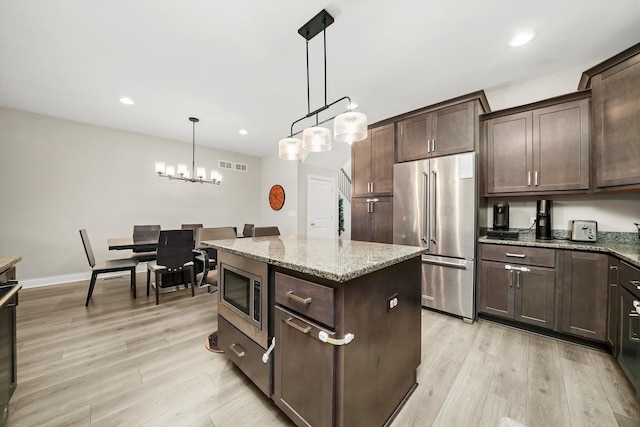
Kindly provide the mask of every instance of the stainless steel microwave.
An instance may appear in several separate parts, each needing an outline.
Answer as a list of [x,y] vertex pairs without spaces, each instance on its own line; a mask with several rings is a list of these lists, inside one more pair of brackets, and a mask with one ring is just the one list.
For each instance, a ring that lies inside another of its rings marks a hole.
[[267,332],[268,318],[267,306],[268,300],[267,273],[267,264],[225,253],[220,257],[219,271],[220,273],[219,314],[227,320],[239,330],[266,349],[268,340]]

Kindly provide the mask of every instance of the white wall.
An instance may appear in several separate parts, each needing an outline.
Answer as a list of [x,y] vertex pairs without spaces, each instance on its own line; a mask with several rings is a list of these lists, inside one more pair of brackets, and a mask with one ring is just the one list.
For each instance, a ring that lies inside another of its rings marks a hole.
[[106,241],[108,237],[130,236],[134,224],[160,224],[164,229],[179,228],[182,223],[202,223],[206,226],[235,226],[242,230],[243,223],[260,223],[260,202],[264,192],[260,192],[261,160],[257,158],[196,146],[196,164],[216,169],[220,159],[248,164],[248,172],[221,170],[224,181],[220,186],[188,183],[158,178],[154,171],[155,160],[191,163],[191,144],[121,131],[0,107],[0,197],[2,204],[0,215],[0,256],[20,255],[24,259],[17,267],[18,279],[44,284],[60,282],[76,274],[87,275],[89,270],[78,230],[86,227],[97,259],[101,260],[130,255],[129,251],[108,251]]
[[[552,229],[567,229],[569,220],[574,219],[588,219],[598,221],[598,231],[636,232],[633,222],[640,222],[640,193],[623,193],[614,195],[562,196],[544,197],[553,200]],[[595,62],[534,79],[485,91],[488,100],[492,110],[495,111],[535,102],[576,91],[582,72],[601,62]],[[486,226],[491,228],[493,219],[492,206],[495,201],[504,200],[510,204],[510,228],[526,228],[531,225],[530,217],[535,216],[537,198],[518,198],[489,199],[482,218],[486,217]]]

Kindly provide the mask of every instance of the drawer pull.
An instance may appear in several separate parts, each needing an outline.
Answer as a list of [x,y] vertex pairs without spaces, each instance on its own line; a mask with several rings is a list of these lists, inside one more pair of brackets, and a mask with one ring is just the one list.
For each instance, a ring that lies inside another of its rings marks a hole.
[[286,293],[287,297],[297,302],[308,305],[312,303],[312,298],[308,297],[307,298],[303,298],[294,294],[293,295],[293,291],[290,291]]
[[293,322],[293,318],[289,318],[284,322],[288,325],[295,329],[304,334],[308,334],[311,330],[312,328],[309,326],[304,327],[300,326]]
[[636,287],[638,291],[639,289],[640,291],[640,281],[636,280],[632,280],[630,281],[629,281],[631,285]]
[[245,356],[245,351],[239,344],[233,343],[235,344],[230,345],[230,349],[239,357],[241,358]]
[[508,257],[525,258],[526,256],[525,254],[521,254],[509,253],[508,252],[504,254]]

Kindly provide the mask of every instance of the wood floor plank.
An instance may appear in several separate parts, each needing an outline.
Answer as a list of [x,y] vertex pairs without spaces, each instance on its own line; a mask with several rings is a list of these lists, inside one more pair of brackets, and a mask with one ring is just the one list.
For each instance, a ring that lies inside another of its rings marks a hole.
[[514,400],[504,398],[490,392],[487,396],[482,414],[477,427],[496,427],[501,425],[501,422],[508,418],[509,422],[514,421],[524,426],[525,414],[525,407],[514,402]]
[[527,399],[528,363],[528,351],[527,353],[529,339],[526,333],[509,328],[504,330],[497,356],[497,361],[494,370],[489,391],[493,394],[507,400],[517,407],[525,408]]

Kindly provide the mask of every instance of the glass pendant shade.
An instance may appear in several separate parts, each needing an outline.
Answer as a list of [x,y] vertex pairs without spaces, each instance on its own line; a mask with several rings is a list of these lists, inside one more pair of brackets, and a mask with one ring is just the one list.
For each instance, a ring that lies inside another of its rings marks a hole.
[[172,165],[167,165],[166,168],[166,175],[171,177],[175,176],[175,167]]
[[198,167],[196,170],[196,177],[199,179],[206,179],[206,168],[202,167]]
[[295,138],[285,138],[279,141],[279,158],[286,160],[301,160],[304,154],[302,148],[302,140]]
[[178,174],[181,176],[187,175],[187,171],[188,172],[186,164],[184,164],[180,163],[179,165],[178,163]]
[[160,174],[164,174],[165,172],[165,163],[160,161],[156,161],[155,164],[155,169],[156,173]]
[[367,138],[367,116],[361,112],[350,111],[349,112],[343,113],[335,117],[334,122],[334,140],[351,144],[351,143],[363,140]]
[[221,182],[222,180],[222,175],[217,171],[212,170],[211,173],[211,180],[217,182]]
[[303,141],[302,146],[303,150],[311,152],[323,152],[331,150],[331,133],[329,129],[317,126],[304,129],[303,134]]

